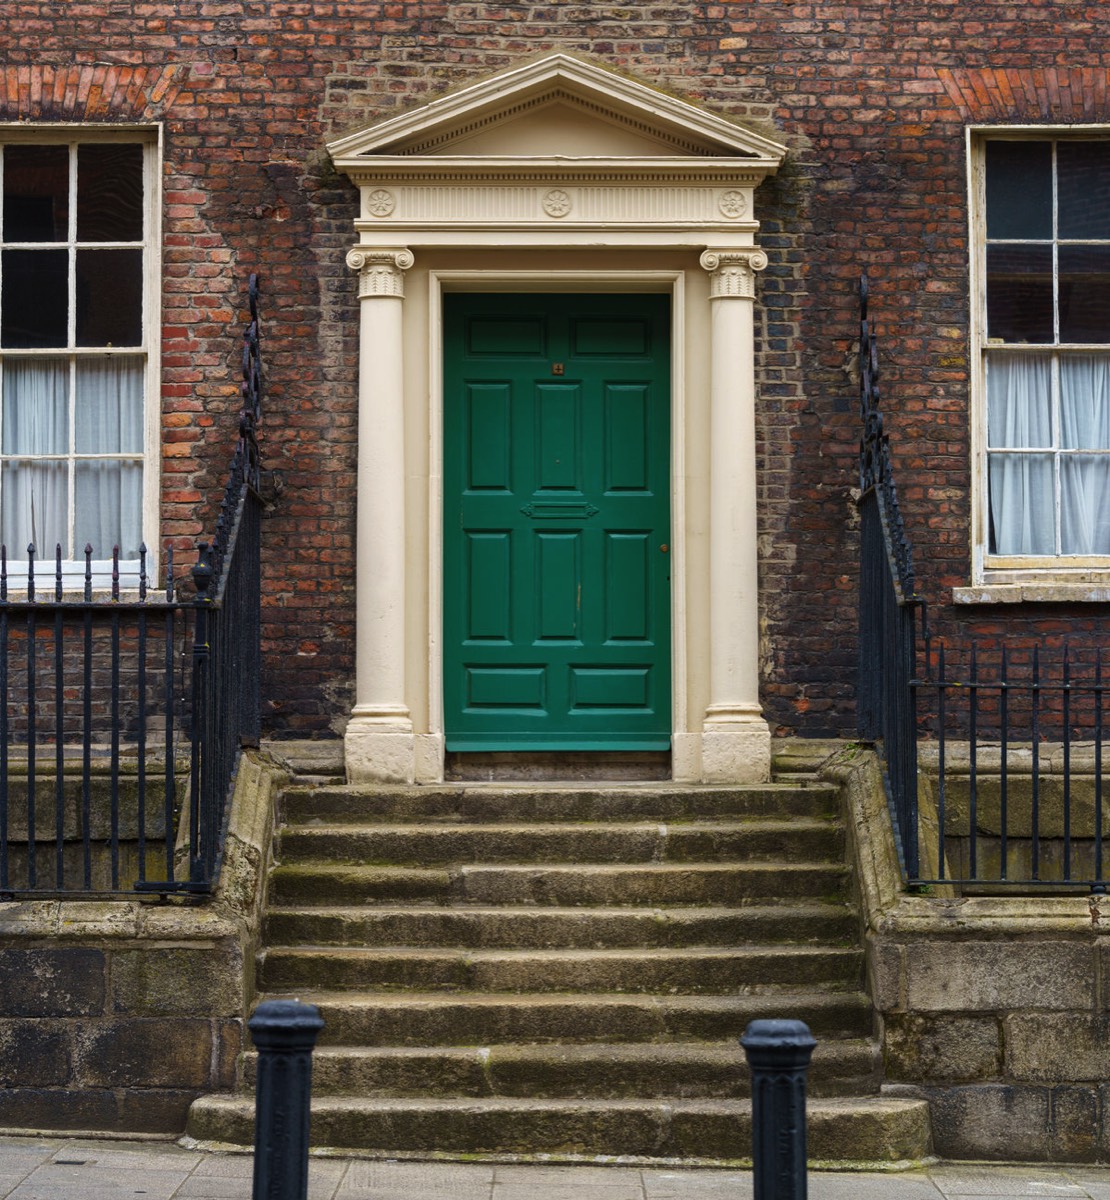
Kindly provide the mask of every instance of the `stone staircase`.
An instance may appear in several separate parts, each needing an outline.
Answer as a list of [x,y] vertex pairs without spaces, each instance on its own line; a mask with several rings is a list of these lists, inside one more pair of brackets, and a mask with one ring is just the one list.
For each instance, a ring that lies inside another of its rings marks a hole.
[[[314,1060],[313,1143],[397,1156],[545,1156],[567,1160],[605,1156],[727,1162],[750,1154],[749,1078],[737,1038],[754,1017],[790,1016],[806,1020],[819,1041],[810,1075],[809,1144],[812,1159],[905,1161],[929,1153],[929,1125],[924,1102],[882,1097],[856,917],[848,901],[843,826],[834,789],[804,780],[742,789],[657,784],[389,787],[291,786],[284,796],[257,977],[260,998],[293,995],[318,1006],[326,1023]],[[253,1054],[242,1060],[242,1095],[201,1097],[191,1108],[188,1133],[198,1140],[249,1144],[253,1138]]]

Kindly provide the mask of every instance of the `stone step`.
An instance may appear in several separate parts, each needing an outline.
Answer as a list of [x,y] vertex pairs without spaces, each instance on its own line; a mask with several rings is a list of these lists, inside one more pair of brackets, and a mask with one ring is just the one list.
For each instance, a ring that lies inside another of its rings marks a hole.
[[872,1033],[871,1001],[859,991],[826,991],[783,987],[762,989],[758,994],[692,995],[660,995],[585,993],[457,993],[437,991],[392,993],[299,989],[299,998],[318,1007],[325,1022],[320,1044],[421,1046],[434,1045],[474,1046],[501,1043],[671,1042],[688,1039],[718,1041],[738,1038],[752,1019],[791,1018],[804,1020],[817,1038],[867,1038]]
[[[382,1154],[488,1155],[544,1155],[554,1159],[606,1154],[651,1161],[678,1157],[694,1162],[726,1162],[751,1157],[751,1105],[747,1100],[618,1099],[602,1100],[497,1098],[413,1099],[323,1096],[312,1101],[311,1141],[314,1146],[361,1150]],[[927,1101],[878,1097],[813,1099],[808,1106],[808,1147],[810,1160],[887,1162],[920,1159],[931,1152]],[[200,1097],[190,1109],[186,1133],[199,1141],[251,1145],[254,1133],[254,1102],[249,1095]]]
[[858,919],[843,903],[819,903],[680,908],[404,907],[269,908],[265,918],[264,941],[268,946],[317,945],[353,945],[466,946],[474,948],[561,948],[619,946],[731,945],[758,942],[852,942],[857,936]]
[[670,783],[591,786],[451,785],[398,787],[357,785],[334,787],[289,786],[281,798],[281,820],[288,824],[322,823],[330,825],[437,821],[467,823],[505,822],[664,821],[750,817],[788,818],[793,816],[834,817],[840,814],[837,788],[810,780],[801,785],[705,786],[677,786]]
[[721,948],[704,947],[585,950],[518,950],[476,951],[446,948],[266,948],[257,958],[258,987],[262,990],[291,992],[305,987],[442,989],[494,992],[574,991],[668,993],[715,993],[785,984],[838,986],[846,990],[858,989],[862,982],[863,952],[855,948],[753,946]]
[[[750,1073],[737,1040],[722,1042],[668,1043],[386,1047],[322,1046],[313,1054],[313,1095],[414,1096],[577,1098],[639,1097],[646,1098],[744,1098],[750,1096]],[[818,1043],[806,1083],[811,1096],[878,1094],[877,1049],[869,1040],[861,1039]],[[253,1092],[257,1057],[253,1051],[244,1057],[244,1086]]]
[[843,831],[836,823],[796,817],[792,821],[698,822],[683,824],[639,823],[601,823],[398,825],[323,827],[301,826],[283,829],[277,842],[276,855],[284,863],[326,860],[335,863],[383,863],[426,866],[442,864],[511,862],[546,863],[604,863],[740,861],[823,862],[843,860]]
[[843,895],[848,873],[843,864],[729,863],[649,863],[627,864],[468,865],[426,869],[389,866],[343,865],[321,862],[276,867],[270,876],[270,902],[277,905],[312,904],[329,906],[378,902],[413,902],[564,906],[734,904],[757,899],[827,899]]

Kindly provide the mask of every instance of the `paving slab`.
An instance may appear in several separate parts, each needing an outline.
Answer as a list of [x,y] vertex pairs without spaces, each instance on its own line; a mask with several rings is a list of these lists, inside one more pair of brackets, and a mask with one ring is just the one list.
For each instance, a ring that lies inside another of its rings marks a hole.
[[944,1197],[1010,1197],[1057,1196],[1064,1200],[1068,1197],[1082,1198],[1087,1195],[1086,1190],[1058,1168],[1026,1167],[963,1167],[945,1163],[929,1173]]
[[753,1193],[751,1172],[708,1169],[688,1169],[666,1170],[645,1169],[641,1172],[644,1188],[645,1200],[749,1200]]
[[417,1197],[443,1197],[452,1200],[489,1200],[494,1171],[493,1165],[441,1163],[408,1163],[355,1160],[350,1162],[336,1193],[336,1200],[413,1200]]
[[942,1200],[943,1194],[925,1172],[908,1172],[895,1175],[887,1173],[829,1174],[812,1172],[808,1181],[809,1200],[919,1200]]

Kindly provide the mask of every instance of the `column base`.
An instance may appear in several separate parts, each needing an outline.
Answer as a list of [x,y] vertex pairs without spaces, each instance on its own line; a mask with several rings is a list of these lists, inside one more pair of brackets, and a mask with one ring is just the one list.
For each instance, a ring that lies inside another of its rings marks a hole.
[[347,780],[351,783],[377,782],[399,784],[412,784],[415,779],[415,740],[412,730],[411,720],[394,715],[363,715],[356,710],[349,721],[344,738],[345,763]]
[[768,782],[771,777],[771,736],[768,724],[761,716],[736,716],[732,719],[720,720],[724,714],[709,713],[706,719],[701,737],[701,778],[703,782],[716,784],[731,783],[747,784]]

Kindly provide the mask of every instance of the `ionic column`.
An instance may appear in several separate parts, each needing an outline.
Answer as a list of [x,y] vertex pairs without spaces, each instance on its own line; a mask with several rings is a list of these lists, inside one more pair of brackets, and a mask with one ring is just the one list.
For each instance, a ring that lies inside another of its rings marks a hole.
[[414,264],[411,250],[358,249],[347,254],[347,266],[359,273],[360,324],[356,570],[356,700],[345,734],[346,771],[349,781],[412,782],[415,773],[412,720],[405,696],[405,519],[403,331],[404,272]]
[[760,782],[770,777],[770,733],[759,702],[759,635],[754,351],[755,273],[767,265],[766,253],[754,248],[724,251],[708,250],[699,259],[710,278],[711,338],[711,408],[709,573],[710,577],[710,701],[705,714],[702,741],[702,777],[707,782]]

